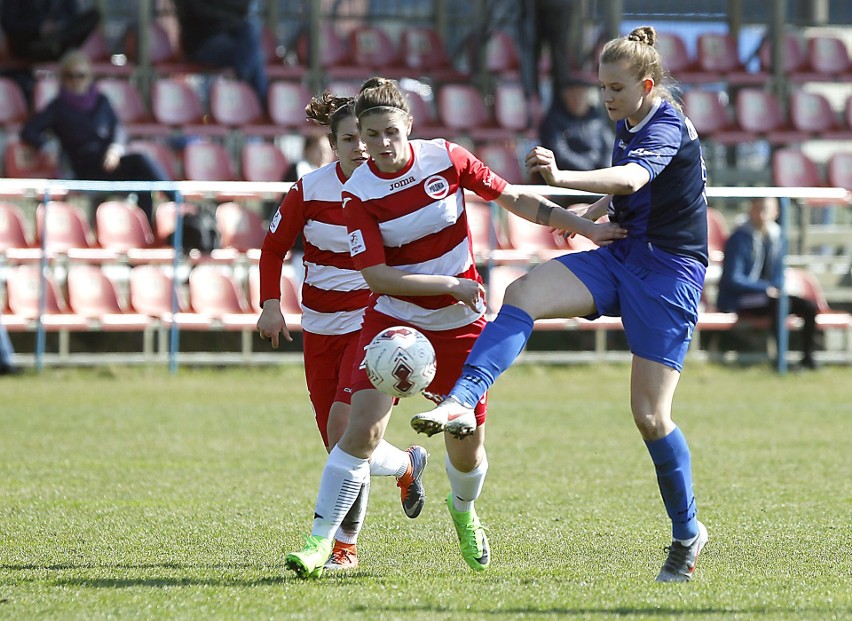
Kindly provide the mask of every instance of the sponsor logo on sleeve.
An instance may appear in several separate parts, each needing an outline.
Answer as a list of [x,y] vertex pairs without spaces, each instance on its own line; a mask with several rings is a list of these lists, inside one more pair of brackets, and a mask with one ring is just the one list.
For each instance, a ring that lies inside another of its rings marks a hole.
[[439,175],[433,175],[424,181],[424,190],[429,197],[435,200],[439,200],[445,198],[449,193],[450,186],[448,181],[443,177]]
[[348,239],[350,251],[350,255],[354,256],[366,251],[366,246],[364,242],[363,236],[360,230],[355,230],[349,234]]
[[270,224],[269,228],[270,232],[275,233],[281,221],[282,217],[281,213],[279,209],[275,214]]

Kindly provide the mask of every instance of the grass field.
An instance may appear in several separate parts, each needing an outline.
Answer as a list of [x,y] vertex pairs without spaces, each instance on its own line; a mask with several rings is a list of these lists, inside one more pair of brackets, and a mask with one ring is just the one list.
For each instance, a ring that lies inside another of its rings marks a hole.
[[849,368],[829,368],[815,374],[777,376],[762,368],[724,368],[696,363],[688,366],[676,398],[676,418],[690,440],[701,517],[711,531],[692,584],[654,584],[670,534],[649,458],[627,412],[627,367],[515,367],[493,389],[488,430],[490,471],[478,509],[489,530],[494,563],[488,572],[474,575],[462,561],[443,500],[447,493],[442,439],[414,436],[407,419],[427,402],[416,398],[400,404],[387,436],[402,448],[418,441],[432,453],[425,478],[429,499],[422,516],[414,522],[404,517],[392,479],[373,482],[370,513],[359,544],[362,567],[354,573],[302,582],[283,569],[284,553],[300,548],[309,526],[324,453],[308,407],[300,367],[217,370],[182,369],[175,377],[160,369],[55,370],[0,380],[2,419],[0,451],[0,618],[17,619],[509,619],[852,619],[852,386]]

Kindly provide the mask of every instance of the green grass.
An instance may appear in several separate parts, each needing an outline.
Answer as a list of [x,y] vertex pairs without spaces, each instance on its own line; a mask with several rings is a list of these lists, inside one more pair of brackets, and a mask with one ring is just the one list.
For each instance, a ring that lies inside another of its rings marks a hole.
[[489,529],[493,558],[490,571],[474,575],[462,561],[443,501],[447,491],[442,440],[415,436],[408,426],[408,417],[427,403],[419,398],[401,403],[390,425],[387,438],[402,447],[417,441],[432,454],[425,479],[429,496],[423,515],[413,522],[403,516],[393,480],[374,480],[369,516],[359,544],[362,567],[354,573],[301,582],[282,568],[285,553],[300,548],[310,523],[324,453],[310,413],[300,367],[218,370],[183,369],[174,377],[162,369],[55,370],[0,380],[0,618],[19,619],[432,619],[847,619],[852,617],[852,465],[852,390],[847,367],[781,378],[762,368],[728,368],[691,364],[681,380],[674,411],[691,444],[700,513],[711,539],[690,585],[654,584],[670,534],[649,458],[628,414],[628,367],[514,367],[492,390],[488,437],[490,469],[478,510]]

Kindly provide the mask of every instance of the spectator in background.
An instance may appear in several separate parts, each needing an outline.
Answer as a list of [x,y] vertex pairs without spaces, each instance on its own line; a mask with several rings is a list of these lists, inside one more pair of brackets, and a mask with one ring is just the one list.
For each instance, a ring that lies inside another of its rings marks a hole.
[[[46,107],[29,118],[20,131],[21,141],[39,150],[47,141],[49,132],[55,135],[68,159],[75,178],[85,180],[118,181],[168,181],[167,175],[154,160],[141,153],[124,153],[124,133],[117,116],[106,96],[99,92],[93,82],[91,67],[88,57],[80,51],[70,51],[59,62],[60,92]],[[152,221],[153,201],[150,191],[138,191],[138,204]],[[177,200],[177,192],[166,192],[170,200]]]
[[1,22],[11,54],[18,59],[36,62],[56,61],[67,51],[80,47],[100,23],[100,13],[95,7],[81,12],[76,0],[3,0]]
[[528,96],[541,99],[543,95],[539,82],[539,66],[544,47],[548,49],[550,57],[550,75],[552,92],[556,93],[569,82],[571,66],[580,64],[572,58],[571,50],[574,46],[574,39],[580,37],[580,3],[570,0],[523,0],[520,4],[521,8],[519,45],[522,80]]
[[180,31],[181,48],[186,58],[200,64],[218,68],[229,68],[233,70],[237,78],[250,84],[258,96],[261,106],[266,107],[268,83],[264,65],[259,26],[249,16],[251,0],[174,0]]
[[327,139],[323,136],[311,133],[306,136],[304,142],[302,158],[296,162],[292,163],[285,173],[283,181],[295,181],[301,178],[306,174],[324,166],[334,160],[334,154],[330,147]]
[[[79,48],[100,23],[100,12],[94,8],[81,12],[76,0],[1,0],[0,5],[0,22],[10,54],[15,60],[33,63],[57,61],[67,50]],[[32,104],[35,85],[35,78],[32,66],[23,66],[5,68],[2,73],[20,85],[28,103]]]
[[[778,301],[783,274],[783,263],[780,226],[775,221],[778,215],[777,198],[756,198],[751,203],[748,219],[733,231],[725,244],[723,269],[718,289],[717,308],[723,312],[734,312],[754,316],[770,317],[772,322],[772,336],[777,339],[779,326],[778,321]],[[788,295],[790,313],[801,317],[804,323],[801,331],[803,356],[800,363],[802,368],[812,370],[818,368],[814,358],[817,308],[815,302],[793,295]]]
[[559,169],[585,171],[609,167],[611,163],[614,134],[611,122],[603,117],[598,107],[593,105],[591,87],[594,85],[580,77],[571,76],[558,91],[554,91],[552,103],[539,128],[539,138],[542,146],[553,151],[556,161],[556,165]]

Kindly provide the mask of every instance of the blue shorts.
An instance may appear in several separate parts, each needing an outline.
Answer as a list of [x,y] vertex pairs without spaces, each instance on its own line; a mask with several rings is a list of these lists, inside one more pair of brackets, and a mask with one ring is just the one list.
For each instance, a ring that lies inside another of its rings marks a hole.
[[593,319],[602,316],[620,316],[631,352],[636,355],[665,365],[681,371],[697,320],[701,288],[685,279],[672,274],[666,274],[617,258],[606,247],[595,250],[567,254],[556,259],[573,272],[586,286],[593,296],[598,312],[586,318]]

